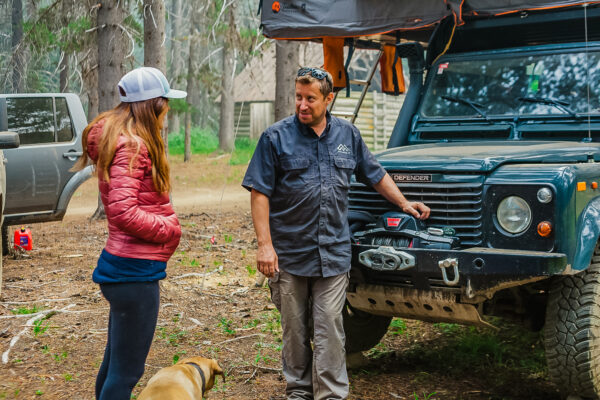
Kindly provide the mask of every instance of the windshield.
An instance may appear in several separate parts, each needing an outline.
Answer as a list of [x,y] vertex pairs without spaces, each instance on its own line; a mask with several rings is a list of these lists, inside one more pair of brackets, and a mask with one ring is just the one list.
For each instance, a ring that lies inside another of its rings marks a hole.
[[588,109],[588,81],[585,50],[578,50],[567,53],[555,54],[537,54],[533,55],[513,54],[500,58],[460,60],[443,62],[434,66],[431,72],[434,76],[425,96],[421,112],[424,117],[483,117],[472,105],[488,116],[539,115],[569,115],[569,113],[598,113],[600,105],[600,52],[588,52],[590,103]]

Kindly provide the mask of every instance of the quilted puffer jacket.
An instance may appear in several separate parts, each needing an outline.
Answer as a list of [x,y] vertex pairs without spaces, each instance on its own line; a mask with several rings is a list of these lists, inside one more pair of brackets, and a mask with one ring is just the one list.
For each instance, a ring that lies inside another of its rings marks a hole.
[[[158,193],[153,186],[151,161],[145,144],[140,141],[140,150],[130,171],[130,161],[136,151],[128,144],[126,139],[123,135],[118,142],[114,158],[109,171],[110,182],[103,180],[103,171],[98,171],[99,189],[107,217],[109,234],[105,250],[116,256],[160,261],[167,261],[178,246],[181,235],[181,227],[169,199],[168,193]],[[87,151],[90,158],[95,161],[98,159],[98,145],[102,136],[105,121],[101,119],[89,132],[87,140]]]

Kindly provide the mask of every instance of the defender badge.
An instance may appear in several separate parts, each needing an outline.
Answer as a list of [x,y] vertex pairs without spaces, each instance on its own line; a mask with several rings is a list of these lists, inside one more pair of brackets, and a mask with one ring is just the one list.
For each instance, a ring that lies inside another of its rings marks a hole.
[[395,183],[399,183],[432,182],[432,174],[411,174],[393,173],[389,173]]

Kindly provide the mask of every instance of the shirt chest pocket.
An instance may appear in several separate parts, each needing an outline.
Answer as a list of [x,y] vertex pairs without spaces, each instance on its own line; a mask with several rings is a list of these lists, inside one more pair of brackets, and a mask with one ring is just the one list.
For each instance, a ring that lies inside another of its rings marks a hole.
[[356,166],[356,162],[353,158],[334,156],[334,164],[335,168],[333,168],[333,179],[335,184],[342,186],[346,188],[350,186],[350,180]]
[[315,178],[314,168],[308,158],[300,157],[287,157],[281,159],[281,168],[283,171],[282,182],[284,185],[295,186],[300,186],[310,182]]

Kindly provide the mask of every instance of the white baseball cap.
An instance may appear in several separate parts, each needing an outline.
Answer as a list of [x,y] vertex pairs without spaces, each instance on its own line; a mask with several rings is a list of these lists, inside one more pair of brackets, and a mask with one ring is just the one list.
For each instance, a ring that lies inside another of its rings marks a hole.
[[120,100],[123,102],[134,102],[143,101],[158,97],[175,98],[183,98],[187,96],[187,92],[184,91],[171,89],[169,84],[163,73],[158,69],[151,67],[141,67],[133,70],[122,77],[118,84],[120,91]]

